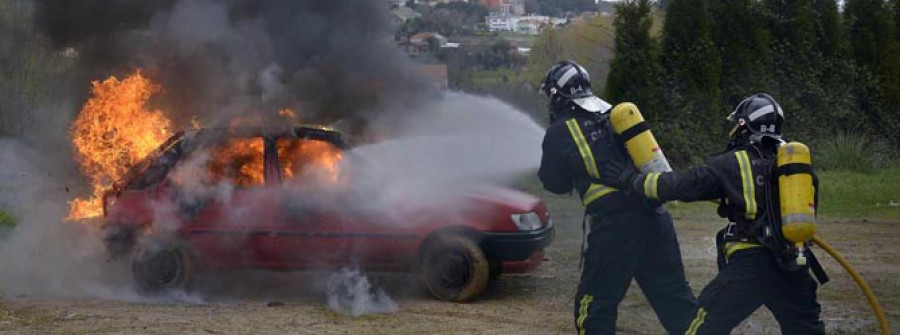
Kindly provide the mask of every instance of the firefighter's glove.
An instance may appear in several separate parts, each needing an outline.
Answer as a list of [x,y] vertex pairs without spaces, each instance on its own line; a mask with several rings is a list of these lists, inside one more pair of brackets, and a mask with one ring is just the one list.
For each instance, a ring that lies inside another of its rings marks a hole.
[[638,171],[634,167],[629,164],[625,164],[615,161],[611,161],[601,166],[600,173],[600,180],[601,184],[623,190],[629,190],[633,188],[634,182],[638,175]]

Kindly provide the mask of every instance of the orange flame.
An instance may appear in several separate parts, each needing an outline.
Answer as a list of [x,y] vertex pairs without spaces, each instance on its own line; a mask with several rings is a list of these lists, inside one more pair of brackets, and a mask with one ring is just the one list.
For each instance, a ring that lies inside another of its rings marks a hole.
[[225,180],[233,178],[234,185],[241,187],[257,186],[264,183],[264,162],[263,150],[264,144],[261,138],[244,138],[240,139],[232,139],[227,142],[225,146],[214,149],[211,154],[211,158],[208,167],[211,174],[214,180]]
[[[113,77],[92,83],[91,97],[85,104],[70,129],[78,160],[93,189],[92,196],[74,199],[70,204],[69,221],[102,216],[102,195],[116,181],[122,178],[132,166],[148,155],[172,135],[172,123],[160,110],[150,109],[148,103],[150,98],[162,90],[138,71],[122,80]],[[215,180],[232,180],[239,188],[264,184],[264,143],[261,138],[230,139],[224,145],[211,151],[207,170]],[[340,150],[327,142],[295,139],[281,139],[277,144],[283,178],[290,179],[311,171],[331,182],[337,182],[340,176],[339,165],[342,155]],[[290,109],[279,110],[279,115],[293,123],[297,122],[297,113]],[[233,119],[231,127],[239,127],[255,119]],[[195,117],[190,122],[195,130],[203,127]]]
[[151,96],[159,92],[161,88],[137,71],[123,80],[111,77],[103,81],[92,82],[91,97],[83,107],[70,130],[77,153],[77,158],[93,189],[92,197],[76,199],[70,203],[70,211],[67,220],[74,220],[102,216],[101,198],[104,191],[125,174],[133,165],[153,151],[171,135],[171,122],[160,110],[151,110],[147,105]]
[[339,164],[343,157],[341,152],[338,148],[327,142],[312,140],[301,140],[283,139],[278,141],[277,146],[279,159],[281,166],[283,178],[287,180],[291,179],[309,172],[317,173],[327,181],[334,183],[338,181],[340,176]]

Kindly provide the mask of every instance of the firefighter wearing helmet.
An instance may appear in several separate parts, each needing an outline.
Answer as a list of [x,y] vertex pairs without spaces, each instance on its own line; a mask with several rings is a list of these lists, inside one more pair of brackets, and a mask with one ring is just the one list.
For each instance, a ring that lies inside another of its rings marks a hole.
[[718,214],[730,222],[716,235],[719,273],[699,295],[700,306],[686,334],[726,334],[762,305],[774,314],[784,334],[824,334],[824,329],[816,296],[817,283],[810,274],[811,269],[820,283],[824,283],[827,278],[812,253],[803,254],[803,240],[794,241],[788,228],[782,233],[782,224],[788,225],[788,220],[782,219],[785,199],[779,200],[779,173],[783,176],[808,174],[809,200],[803,204],[813,215],[791,214],[783,217],[809,220],[814,216],[815,178],[808,164],[781,164],[783,153],[803,146],[797,142],[786,144],[782,138],[783,110],[773,98],[766,94],[754,94],[741,101],[728,119],[733,124],[726,152],[714,157],[707,164],[681,172],[642,173],[627,165],[611,162],[601,168],[601,181],[608,185],[628,190],[658,201],[680,200],[685,201],[719,200]]
[[613,106],[592,94],[588,71],[574,61],[561,61],[549,70],[540,90],[550,98],[549,115],[551,120],[542,144],[543,150],[538,176],[546,189],[553,193],[564,194],[577,191],[585,207],[584,236],[582,243],[581,276],[576,298],[574,311],[576,331],[580,334],[615,334],[618,303],[624,298],[632,279],[636,280],[667,331],[673,334],[685,333],[697,309],[697,302],[685,278],[680,252],[671,218],[659,202],[651,201],[632,191],[616,189],[598,182],[600,166],[611,161],[627,165],[630,160],[621,142],[614,135],[609,116]]

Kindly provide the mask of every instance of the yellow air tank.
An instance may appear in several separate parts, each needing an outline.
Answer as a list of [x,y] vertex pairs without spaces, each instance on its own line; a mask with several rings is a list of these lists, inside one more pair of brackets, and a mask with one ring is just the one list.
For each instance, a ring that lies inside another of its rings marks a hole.
[[815,219],[815,193],[811,165],[811,156],[809,148],[800,142],[790,142],[779,147],[777,155],[777,167],[776,173],[778,181],[782,226],[782,233],[787,240],[795,244],[799,251],[797,261],[799,265],[805,265],[806,259],[803,253],[805,243],[813,239],[816,232]]
[[636,166],[642,173],[657,172],[667,172],[672,170],[657,141],[651,132],[637,106],[632,103],[619,103],[612,111],[610,117],[614,132],[618,135],[623,138],[628,153],[634,162]]

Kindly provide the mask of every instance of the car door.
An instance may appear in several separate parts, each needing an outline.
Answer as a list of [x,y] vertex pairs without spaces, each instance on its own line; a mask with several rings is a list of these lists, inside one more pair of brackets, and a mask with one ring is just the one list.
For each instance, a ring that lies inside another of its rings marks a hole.
[[277,169],[281,183],[279,194],[280,211],[277,237],[278,257],[294,267],[338,267],[346,265],[351,237],[345,229],[339,201],[340,192],[338,164],[341,157],[340,149],[327,142],[300,138],[287,137],[274,140],[278,158],[271,162],[278,165]]
[[263,157],[264,141],[262,137],[224,139],[206,147],[195,150],[171,172],[168,183],[173,205],[168,209],[162,208],[161,212],[169,211],[169,215],[179,215],[186,225],[180,229],[189,239],[195,250],[210,264],[230,266],[256,266],[265,262],[276,216],[272,206],[273,193],[265,187],[264,161]]

